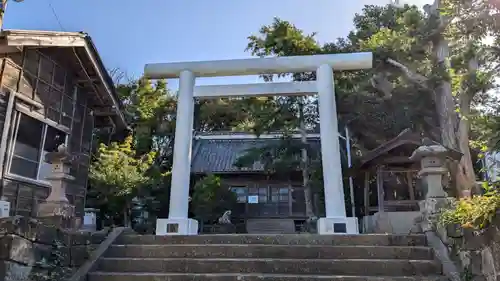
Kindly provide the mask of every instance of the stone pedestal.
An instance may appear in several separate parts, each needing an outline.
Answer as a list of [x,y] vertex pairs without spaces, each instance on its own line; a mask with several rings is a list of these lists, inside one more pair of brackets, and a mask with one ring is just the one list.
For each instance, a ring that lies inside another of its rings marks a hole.
[[46,178],[51,183],[51,191],[49,195],[43,203],[39,204],[37,211],[37,217],[46,223],[65,228],[72,228],[74,225],[74,215],[75,213],[74,206],[70,204],[66,196],[66,185],[75,178],[69,175],[69,170],[72,162],[72,158],[69,154],[64,146],[60,146],[57,152],[48,153],[45,160],[52,165],[52,174]]
[[[431,197],[419,202],[419,205],[422,216],[421,221],[421,229],[423,232],[432,231],[438,232],[440,231],[444,231],[442,234],[446,233],[445,229],[438,229],[438,225],[437,222],[439,217],[438,217],[442,209],[449,208],[453,203],[456,199],[449,197],[443,197],[433,198]],[[443,238],[447,235],[443,235]]]

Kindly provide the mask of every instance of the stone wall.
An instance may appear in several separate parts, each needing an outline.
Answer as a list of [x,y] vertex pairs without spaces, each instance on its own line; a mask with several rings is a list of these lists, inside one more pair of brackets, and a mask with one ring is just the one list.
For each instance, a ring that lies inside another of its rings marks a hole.
[[108,230],[93,233],[69,230],[65,230],[49,225],[43,223],[38,220],[28,217],[16,216],[7,218],[0,219],[0,280],[9,281],[21,281],[28,280],[32,281],[43,280],[50,280],[54,281],[61,280],[66,276],[69,276],[89,258],[90,254],[106,237],[109,232]]
[[447,230],[440,233],[441,239],[449,249],[450,257],[458,265],[461,275],[461,280],[467,281],[472,280],[500,281],[500,215],[497,215],[488,227],[480,231],[476,231],[469,229],[463,229],[459,227],[448,227]]

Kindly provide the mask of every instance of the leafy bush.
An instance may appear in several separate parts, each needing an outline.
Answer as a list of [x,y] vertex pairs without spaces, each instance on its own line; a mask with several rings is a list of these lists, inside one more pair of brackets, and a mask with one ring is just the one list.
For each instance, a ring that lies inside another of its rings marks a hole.
[[214,223],[226,210],[233,210],[237,200],[236,195],[230,190],[222,186],[221,182],[219,177],[212,175],[208,175],[196,183],[193,191],[191,203],[191,209],[196,218],[202,223]]
[[156,152],[153,151],[143,155],[137,155],[133,145],[134,139],[129,135],[122,143],[113,142],[108,146],[102,143],[100,145],[96,156],[90,167],[89,176],[91,187],[89,191],[89,196],[92,200],[91,205],[105,212],[105,216],[112,218],[120,214],[123,216],[123,224],[130,225],[130,213],[133,199],[141,194],[139,193],[154,182],[156,178],[151,176],[151,172]]
[[462,198],[454,204],[453,208],[443,211],[440,216],[439,221],[442,225],[458,224],[465,228],[481,229],[487,226],[495,216],[500,207],[500,194],[499,190],[485,183],[485,193],[482,195],[475,196],[471,198]]

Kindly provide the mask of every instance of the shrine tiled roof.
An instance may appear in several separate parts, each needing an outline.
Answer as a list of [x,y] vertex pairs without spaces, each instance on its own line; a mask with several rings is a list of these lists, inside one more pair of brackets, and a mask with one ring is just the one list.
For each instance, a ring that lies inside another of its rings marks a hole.
[[[264,172],[264,167],[262,163],[258,162],[253,163],[250,167],[237,167],[235,164],[238,158],[246,154],[249,149],[267,146],[282,141],[278,138],[237,138],[234,134],[232,138],[221,138],[218,133],[215,138],[198,138],[193,140],[193,144],[191,168],[191,173],[255,173]],[[319,150],[320,144],[319,137],[309,137],[308,143]]]

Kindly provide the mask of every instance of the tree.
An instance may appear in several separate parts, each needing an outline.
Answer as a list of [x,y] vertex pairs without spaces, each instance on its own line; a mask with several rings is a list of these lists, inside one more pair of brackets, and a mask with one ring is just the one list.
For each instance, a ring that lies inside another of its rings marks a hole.
[[153,164],[156,153],[152,152],[142,155],[138,155],[132,146],[133,138],[129,135],[122,144],[114,142],[107,146],[101,143],[96,158],[91,164],[89,178],[92,186],[90,193],[94,200],[94,204],[107,214],[108,217],[115,219],[117,215],[122,214],[123,223],[127,226],[130,226],[130,213],[132,205],[132,200],[137,197],[141,196],[142,189],[151,184],[154,179],[148,174]]
[[208,175],[197,182],[194,187],[191,203],[191,210],[196,218],[201,224],[201,230],[204,223],[215,223],[220,216],[227,210],[233,210],[236,203],[236,194],[222,185],[219,177],[212,175]]
[[[109,200],[107,191],[102,189],[98,182],[90,181],[89,202],[94,201],[104,210],[103,212],[110,215],[117,212],[123,217],[123,210],[129,209],[128,200],[139,193],[144,209],[150,213],[153,220],[157,217],[168,217],[170,194],[170,174],[172,166],[175,129],[177,97],[168,88],[165,80],[152,81],[143,78],[135,80],[125,80],[119,70],[113,71],[118,81],[123,81],[127,83],[115,85],[124,106],[124,113],[128,123],[132,129],[130,136],[125,140],[115,136],[117,143],[125,142],[130,144],[133,154],[127,155],[133,159],[140,159],[147,154],[153,159],[145,175],[150,179],[124,198],[114,198],[113,204],[103,204]],[[249,116],[239,109],[242,103],[247,101],[228,99],[198,101],[195,110],[195,127],[196,131],[230,130],[238,126],[243,128],[242,124],[249,121]],[[96,134],[94,163],[98,164],[100,160],[99,147],[111,147],[110,141],[111,137],[107,134]],[[108,177],[118,177],[122,171],[118,170],[115,174]],[[109,206],[111,210],[106,210]]]
[[[170,174],[172,162],[173,142],[175,128],[176,98],[167,88],[166,80],[159,80],[155,82],[142,78],[135,80],[118,79],[118,81],[126,81],[126,83],[116,85],[118,93],[124,107],[124,114],[132,130],[126,140],[117,135],[112,137],[117,143],[129,142],[133,153],[130,157],[139,159],[146,155],[153,157],[152,162],[147,172],[147,176],[152,179],[141,187],[141,202],[145,210],[151,214],[150,218],[154,220],[156,216],[168,216],[170,193]],[[99,155],[100,144],[111,145],[111,136],[104,134],[96,134],[95,140],[95,154]],[[89,192],[89,201],[103,201],[92,196],[100,196],[98,192]],[[120,206],[112,209],[127,209],[126,201],[120,200],[115,203]],[[95,183],[90,181],[90,189],[95,189]],[[116,77],[124,76],[115,70]],[[94,161],[98,161],[99,157],[95,157]]]
[[[311,53],[334,53],[368,51],[375,53],[375,66],[372,70],[335,73],[336,89],[340,119],[352,129],[355,145],[363,150],[372,149],[381,143],[395,136],[406,127],[443,143],[447,147],[461,151],[465,155],[459,163],[449,163],[459,193],[471,189],[475,179],[469,147],[470,120],[474,120],[474,114],[484,110],[474,110],[491,101],[490,91],[498,62],[496,52],[482,43],[488,34],[496,36],[498,27],[496,21],[498,5],[485,1],[475,1],[443,0],[440,10],[442,14],[436,13],[439,2],[432,7],[427,7],[427,14],[422,13],[416,6],[365,6],[362,13],[355,16],[354,21],[355,29],[346,37],[320,46],[314,39],[314,34],[304,35],[288,22],[277,19],[272,24],[261,29],[265,37],[251,36],[249,45],[256,55],[291,55]],[[449,41],[450,53],[446,54],[447,48],[442,44]],[[312,77],[314,74],[297,74],[296,76]],[[297,51],[297,48],[304,48],[304,52]]]
[[[278,114],[270,115],[273,117],[270,121],[269,115],[263,115],[264,118],[257,117],[255,122],[262,131],[299,131],[302,137],[301,162],[299,166],[302,172],[306,210],[306,217],[314,217],[311,189],[309,182],[311,174],[309,167],[310,163],[307,147],[307,132],[313,129],[317,126],[317,120],[316,101],[306,97],[292,97],[291,96],[274,98],[275,107]],[[288,22],[275,18],[272,24],[264,26],[260,29],[259,36],[248,36],[249,42],[247,48],[253,54],[261,57],[273,55],[274,56],[311,55],[319,52],[320,48],[314,39],[314,34],[306,35],[299,29]],[[298,73],[292,75],[293,80],[299,81],[315,80],[315,73]],[[263,78],[267,81],[273,81],[273,75],[264,75]],[[257,135],[262,132],[256,131]]]
[[493,81],[498,63],[492,59],[491,53],[483,41],[491,34],[498,34],[498,26],[496,22],[499,11],[497,5],[489,1],[476,1],[436,0],[432,6],[428,5],[425,8],[427,15],[426,20],[422,22],[421,34],[418,45],[423,47],[432,46],[432,52],[428,55],[433,67],[431,73],[426,76],[418,75],[416,71],[404,63],[390,59],[385,62],[401,70],[409,81],[427,90],[428,94],[434,98],[440,127],[440,140],[447,147],[461,151],[464,155],[458,163],[450,163],[450,169],[458,195],[464,196],[475,186],[475,178],[469,144],[469,137],[472,114],[472,107],[488,98],[488,92],[493,86]]

